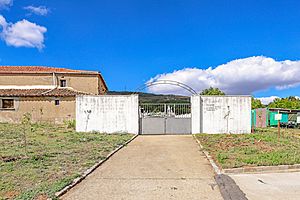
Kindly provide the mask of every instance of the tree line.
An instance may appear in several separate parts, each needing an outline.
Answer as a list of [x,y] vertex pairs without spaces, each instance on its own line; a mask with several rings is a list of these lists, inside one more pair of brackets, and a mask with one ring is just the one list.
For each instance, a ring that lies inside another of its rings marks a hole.
[[300,109],[300,99],[294,96],[288,96],[290,97],[280,98],[276,98],[271,102],[267,105],[263,105],[259,99],[256,99],[252,100],[252,109],[268,107],[269,108],[276,108],[293,109]]

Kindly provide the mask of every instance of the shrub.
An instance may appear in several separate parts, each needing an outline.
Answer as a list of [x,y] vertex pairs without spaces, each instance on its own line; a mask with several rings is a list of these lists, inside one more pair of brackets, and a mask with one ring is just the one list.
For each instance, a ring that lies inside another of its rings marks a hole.
[[76,120],[72,119],[74,120],[65,120],[64,123],[67,127],[68,128],[70,128],[75,129],[76,125]]

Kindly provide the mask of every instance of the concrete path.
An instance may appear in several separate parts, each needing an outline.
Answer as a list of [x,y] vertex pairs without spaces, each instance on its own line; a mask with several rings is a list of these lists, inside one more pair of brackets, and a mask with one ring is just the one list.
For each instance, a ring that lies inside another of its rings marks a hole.
[[66,199],[70,199],[74,200],[79,199],[85,200],[108,199],[131,199],[142,200],[159,199],[163,200],[168,199],[210,199],[215,200],[222,199],[219,189],[213,177],[214,175],[210,165],[201,151],[199,151],[199,147],[191,135],[173,136],[161,135],[163,136],[139,136],[126,147],[122,149],[79,184],[72,189],[61,198]]
[[234,179],[236,183],[240,188],[246,195],[249,200],[262,200],[260,199],[269,200],[296,200],[300,199],[300,172],[292,172],[290,173],[277,173],[255,174],[246,174],[230,175],[230,177]]

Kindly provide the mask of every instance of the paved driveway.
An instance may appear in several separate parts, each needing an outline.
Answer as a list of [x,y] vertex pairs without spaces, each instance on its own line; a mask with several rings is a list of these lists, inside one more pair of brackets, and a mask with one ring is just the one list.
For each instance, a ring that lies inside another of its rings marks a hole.
[[210,199],[215,200],[222,199],[218,188],[213,177],[213,172],[209,163],[206,159],[202,152],[200,152],[197,144],[191,135],[173,136],[161,135],[163,136],[139,136],[126,147],[121,150],[96,170],[93,173],[63,196],[63,199],[82,199],[86,200],[91,199],[135,199],[139,200],[146,199],[159,199],[163,200],[168,199]]

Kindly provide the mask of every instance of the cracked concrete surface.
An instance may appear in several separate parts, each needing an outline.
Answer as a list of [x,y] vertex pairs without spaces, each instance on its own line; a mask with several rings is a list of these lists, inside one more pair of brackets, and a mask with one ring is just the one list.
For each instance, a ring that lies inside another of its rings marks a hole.
[[154,199],[210,199],[214,200],[223,199],[213,177],[214,174],[210,165],[204,155],[200,150],[198,145],[191,135],[177,135],[171,136],[163,135],[159,136],[139,136],[127,146],[122,149],[97,169],[84,180],[64,195],[62,199],[86,199],[143,199],[147,200]]
[[219,186],[220,191],[224,199],[225,200],[247,200],[245,193],[241,190],[234,180],[229,176],[224,174],[218,174],[220,175],[216,175],[215,178]]
[[262,200],[260,199],[269,200],[296,200],[300,199],[300,172],[290,172],[286,173],[276,173],[254,174],[238,174],[230,175],[231,178],[234,179],[237,184],[246,195],[249,200]]

